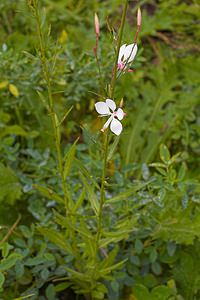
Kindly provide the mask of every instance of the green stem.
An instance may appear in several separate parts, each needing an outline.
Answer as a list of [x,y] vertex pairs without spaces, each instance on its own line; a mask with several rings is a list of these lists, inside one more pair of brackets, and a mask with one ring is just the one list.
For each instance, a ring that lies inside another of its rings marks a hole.
[[111,81],[110,94],[110,98],[112,99],[114,95],[115,86],[117,73],[118,60],[119,52],[121,46],[121,42],[123,34],[124,27],[126,14],[128,5],[128,0],[126,0],[125,3],[123,11],[121,23],[120,28],[119,35],[117,43],[117,47],[116,51],[115,62],[114,66],[112,79]]
[[[102,216],[104,201],[105,203],[105,182],[106,178],[107,160],[108,153],[109,135],[107,131],[105,135],[104,153],[104,157],[103,168],[101,182],[100,199],[99,212],[98,216],[97,233],[97,244],[98,244],[101,234],[101,232]],[[98,245],[97,246],[98,248]]]
[[[101,182],[100,201],[98,219],[96,240],[97,250],[99,246],[99,241],[101,237],[102,229],[102,219],[103,207],[105,200],[105,183],[107,171],[107,159],[108,155],[109,137],[109,133],[107,130],[105,134],[104,147],[104,155],[103,168]],[[117,75],[117,70],[119,51],[120,49],[123,32],[128,4],[128,0],[126,0],[124,6],[121,23],[120,28],[119,35],[117,43],[117,48],[116,52],[115,61],[112,78],[111,80],[110,91],[110,98],[112,99],[114,95],[116,79]]]
[[53,127],[54,131],[55,143],[57,155],[58,163],[58,171],[60,175],[61,179],[64,196],[65,205],[66,213],[67,215],[69,212],[69,207],[67,194],[67,190],[64,176],[63,159],[61,151],[60,140],[60,132],[59,121],[58,123],[57,118],[53,105],[53,100],[51,82],[51,78],[48,66],[45,50],[45,45],[44,38],[41,26],[41,22],[38,10],[38,4],[36,0],[34,3],[34,13],[37,25],[37,29],[39,40],[40,59],[41,61],[42,69],[47,86],[48,95],[48,99],[49,113],[51,117]]

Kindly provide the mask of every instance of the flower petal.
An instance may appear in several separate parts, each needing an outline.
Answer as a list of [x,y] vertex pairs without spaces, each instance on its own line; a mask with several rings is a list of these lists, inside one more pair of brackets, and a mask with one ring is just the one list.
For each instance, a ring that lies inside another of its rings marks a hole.
[[103,127],[103,129],[104,131],[107,127],[108,129],[108,127],[111,122],[113,118],[113,116],[111,116],[106,122]]
[[137,44],[133,45],[135,44],[131,44],[127,46],[124,52],[124,61],[127,61],[128,63],[132,62],[135,57],[135,56],[137,52]]
[[119,120],[122,120],[124,116],[124,113],[122,109],[120,108],[118,108],[117,112],[116,110],[116,115]]
[[116,108],[116,106],[115,102],[111,99],[106,99],[106,103],[109,108],[114,112]]
[[98,113],[104,115],[110,115],[111,113],[108,106],[105,102],[99,101],[101,102],[97,102],[95,105],[95,108]]
[[113,133],[117,135],[121,135],[120,134],[122,131],[122,124],[116,119],[114,117],[111,123],[110,128]]
[[125,44],[121,46],[119,51],[118,62],[119,64],[122,60],[123,55],[124,57],[124,52],[126,48],[126,44]]

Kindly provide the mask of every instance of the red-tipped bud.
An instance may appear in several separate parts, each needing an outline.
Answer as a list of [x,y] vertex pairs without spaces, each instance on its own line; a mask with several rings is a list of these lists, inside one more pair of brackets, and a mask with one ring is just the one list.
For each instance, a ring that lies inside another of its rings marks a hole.
[[141,25],[141,21],[142,17],[141,16],[141,12],[140,8],[138,8],[137,13],[137,26],[140,27]]
[[100,29],[99,20],[97,14],[95,13],[94,21],[95,25],[95,31],[96,35],[99,35]]

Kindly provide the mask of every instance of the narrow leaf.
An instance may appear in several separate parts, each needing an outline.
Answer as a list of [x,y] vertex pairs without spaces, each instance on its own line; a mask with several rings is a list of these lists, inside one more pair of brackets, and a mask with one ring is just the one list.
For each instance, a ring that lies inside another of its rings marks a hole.
[[73,144],[67,153],[65,157],[64,172],[64,178],[66,179],[67,177],[70,173],[73,161],[75,156],[76,146],[77,143],[79,139],[79,137],[78,137]]
[[58,202],[63,204],[64,202],[63,198],[61,197],[55,192],[52,189],[44,187],[34,184],[33,187],[37,190],[43,195],[48,198],[48,199],[57,201]]
[[112,145],[108,154],[107,162],[108,161],[112,158],[112,157],[115,150],[119,142],[120,138],[120,136],[117,136],[115,139],[114,143]]
[[66,251],[71,254],[73,253],[71,246],[64,235],[60,233],[56,230],[52,228],[47,228],[41,227],[37,230],[43,235],[49,239],[49,241],[56,245],[60,248]]

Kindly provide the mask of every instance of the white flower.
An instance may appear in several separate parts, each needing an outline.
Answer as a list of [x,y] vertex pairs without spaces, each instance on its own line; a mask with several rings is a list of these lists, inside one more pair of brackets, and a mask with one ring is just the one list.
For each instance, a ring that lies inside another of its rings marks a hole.
[[120,49],[118,59],[118,70],[124,70],[127,64],[131,63],[134,59],[136,55],[137,51],[137,44],[133,44],[127,45],[125,44],[120,47]]
[[110,99],[106,99],[105,103],[101,101],[96,103],[95,106],[96,111],[100,114],[100,117],[109,116],[110,116],[106,123],[104,125],[101,131],[104,131],[110,124],[110,128],[113,133],[119,136],[122,131],[122,125],[120,121],[118,120],[122,120],[125,115],[125,114],[121,108],[118,108],[116,111],[116,105],[114,101]]

